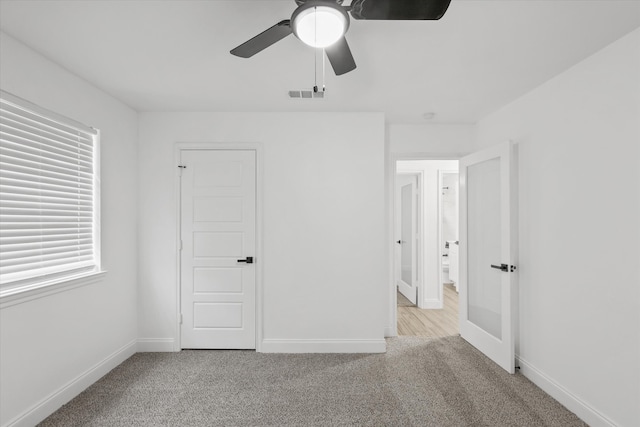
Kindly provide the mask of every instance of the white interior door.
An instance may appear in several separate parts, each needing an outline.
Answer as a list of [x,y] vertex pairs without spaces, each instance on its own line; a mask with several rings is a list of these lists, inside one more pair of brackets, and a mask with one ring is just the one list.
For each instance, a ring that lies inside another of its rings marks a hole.
[[181,348],[218,349],[255,349],[255,297],[256,277],[255,262],[256,232],[256,153],[252,150],[181,150],[181,237],[182,241],[181,258]]
[[460,269],[459,308],[461,336],[510,373],[515,371],[514,337],[515,303],[515,290],[517,274],[515,270],[516,230],[515,169],[512,144],[507,143],[464,157],[460,162]]
[[417,248],[418,250],[417,240],[418,236],[417,223],[418,218],[417,187],[417,175],[412,175],[398,174],[396,190],[397,198],[397,236],[399,236],[396,242],[398,244],[396,260],[396,281],[399,291],[414,304],[417,304],[418,275]]

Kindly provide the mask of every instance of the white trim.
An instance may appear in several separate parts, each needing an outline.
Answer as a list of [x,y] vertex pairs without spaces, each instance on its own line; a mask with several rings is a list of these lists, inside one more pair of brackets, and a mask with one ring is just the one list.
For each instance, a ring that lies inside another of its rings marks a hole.
[[175,328],[174,333],[175,339],[173,347],[173,351],[177,352],[181,351],[181,325],[182,321],[181,316],[181,253],[180,249],[181,245],[181,183],[182,169],[177,167],[180,163],[181,154],[180,143],[174,145],[174,160],[173,164],[174,170],[174,199],[176,224],[175,227],[175,264],[176,275],[175,280],[176,286],[175,290],[176,310],[174,314],[175,322]]
[[516,359],[520,368],[521,374],[527,378],[545,392],[554,398],[586,423],[592,427],[615,427],[616,423],[610,419],[583,400],[566,389],[553,379],[524,359],[517,355]]
[[101,271],[103,267],[102,256],[102,223],[101,210],[102,206],[101,201],[102,195],[101,188],[102,184],[101,173],[101,163],[102,159],[101,150],[101,131],[97,129],[94,138],[94,184],[93,199],[94,241],[94,260],[98,271]]
[[423,307],[420,308],[429,309],[443,309],[444,305],[443,304],[443,299],[438,298],[436,299],[425,299],[423,302]]
[[469,152],[465,153],[446,153],[442,154],[422,153],[391,153],[391,159],[395,162],[399,160],[458,160],[467,155],[471,153]]
[[63,405],[67,403],[110,371],[122,363],[136,352],[136,340],[133,340],[111,354],[101,361],[58,389],[25,411],[8,422],[4,427],[11,427],[34,426],[53,413]]
[[262,280],[263,279],[264,257],[263,237],[264,199],[264,158],[263,145],[259,143],[252,145],[256,152],[256,250],[256,254],[258,258],[256,265],[256,337],[256,344],[255,348],[257,352],[261,352],[261,347],[264,335],[263,324],[264,309],[263,305],[264,299],[264,292]]
[[[437,218],[438,224],[438,233],[437,231],[438,239],[438,278],[440,286],[439,289],[440,308],[444,308],[444,276],[443,272],[444,268],[443,263],[444,263],[443,256],[444,249],[443,240],[443,230],[444,214],[443,195],[442,191],[444,186],[444,174],[451,174],[456,173],[459,177],[459,170],[443,169],[438,169],[438,197],[437,201],[438,205],[438,213]],[[456,212],[459,220],[459,202],[456,205]],[[458,284],[456,283],[455,285],[457,289]]]
[[137,338],[137,352],[171,352],[180,351],[175,349],[175,338]]
[[382,353],[386,352],[386,343],[385,339],[264,339],[261,346],[261,352],[268,353]]
[[[437,224],[437,232],[436,234],[438,243],[437,248],[437,255],[438,259],[437,262],[438,270],[437,275],[438,279],[438,297],[439,307],[429,307],[432,308],[443,308],[444,304],[444,292],[443,269],[443,254],[444,248],[442,243],[444,238],[442,238],[443,232],[442,228],[443,222],[443,203],[442,199],[443,183],[442,169],[437,169],[437,214],[436,218]],[[425,300],[425,309],[428,304]],[[433,300],[430,304],[434,304]]]
[[58,279],[54,281],[45,282],[25,288],[20,288],[10,289],[0,293],[0,309],[27,302],[36,299],[77,288],[83,286],[93,284],[102,281],[106,275],[106,271],[94,272],[84,273],[80,275]]
[[395,276],[396,261],[395,244],[395,198],[396,172],[397,162],[391,154],[387,153],[386,181],[387,227],[387,244],[386,248],[388,263],[388,283],[389,285],[387,297],[388,302],[385,331],[384,335],[394,337],[398,335],[397,330],[397,286]]
[[181,186],[179,165],[182,150],[253,150],[256,154],[256,257],[256,304],[255,311],[256,325],[255,350],[260,353],[263,340],[263,308],[264,292],[262,283],[264,259],[263,242],[263,213],[264,151],[262,143],[230,142],[175,142],[174,147],[174,165],[175,169],[174,188],[174,200],[176,211],[176,311],[176,321],[175,340],[173,346],[173,351],[181,351],[181,270],[179,245],[180,241],[181,214],[180,209]]

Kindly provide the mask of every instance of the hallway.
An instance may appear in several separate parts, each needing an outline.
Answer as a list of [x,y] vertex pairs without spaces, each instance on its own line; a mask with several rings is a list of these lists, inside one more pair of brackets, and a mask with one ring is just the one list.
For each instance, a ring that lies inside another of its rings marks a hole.
[[421,309],[412,303],[398,291],[397,298],[398,312],[397,316],[398,322],[398,336],[443,337],[459,335],[458,319],[458,295],[453,285],[444,284],[444,308],[440,310],[438,309]]

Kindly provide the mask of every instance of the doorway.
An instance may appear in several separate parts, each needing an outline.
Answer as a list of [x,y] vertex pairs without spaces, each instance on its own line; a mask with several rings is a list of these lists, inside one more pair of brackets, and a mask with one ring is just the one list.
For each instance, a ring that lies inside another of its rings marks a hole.
[[[518,226],[517,203],[518,192],[517,145],[507,141],[460,158],[458,165],[459,215],[459,264],[458,325],[460,336],[510,373],[515,373],[515,346],[518,311],[518,279],[517,270]],[[432,272],[428,267],[420,269],[425,277],[442,274],[440,259],[429,254],[429,249],[435,240],[436,253],[440,252],[442,237],[438,232],[429,232],[428,212],[438,207],[430,206],[428,196],[440,192],[446,171],[442,171],[441,179],[437,181],[441,187],[434,193],[428,190],[427,178],[422,186],[425,197],[423,202],[425,223],[422,245],[424,254],[420,262],[436,262]],[[398,194],[395,184],[398,172],[406,172],[405,166],[416,169],[419,164],[436,165],[435,161],[392,158],[389,180],[394,202]],[[402,298],[397,295],[397,286],[391,286],[390,312],[396,333],[404,306]],[[431,307],[429,280],[425,280],[420,285],[424,289],[423,298],[418,294],[417,309],[444,309],[444,297],[440,306]],[[444,285],[439,278],[431,291],[442,289],[444,294]],[[397,213],[392,211],[392,224],[399,220]],[[397,253],[398,249],[394,243],[392,253]],[[448,249],[456,248],[450,244]]]
[[[458,335],[458,295],[456,285],[458,226],[458,160],[430,160],[422,159],[417,160],[396,160],[395,165],[394,190],[395,210],[394,214],[396,279],[397,325],[398,335],[409,335],[431,337]],[[410,276],[413,280],[417,292],[408,294],[407,280]],[[410,191],[416,194],[409,200]],[[411,276],[406,271],[413,272]],[[410,297],[416,295],[415,300]]]

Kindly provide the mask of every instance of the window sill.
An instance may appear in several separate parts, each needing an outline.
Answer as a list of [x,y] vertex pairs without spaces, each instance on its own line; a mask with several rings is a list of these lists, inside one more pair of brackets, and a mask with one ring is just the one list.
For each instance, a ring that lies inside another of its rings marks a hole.
[[10,289],[0,292],[0,309],[27,302],[36,299],[99,282],[106,276],[106,271],[91,272],[71,277],[64,278],[14,289]]

